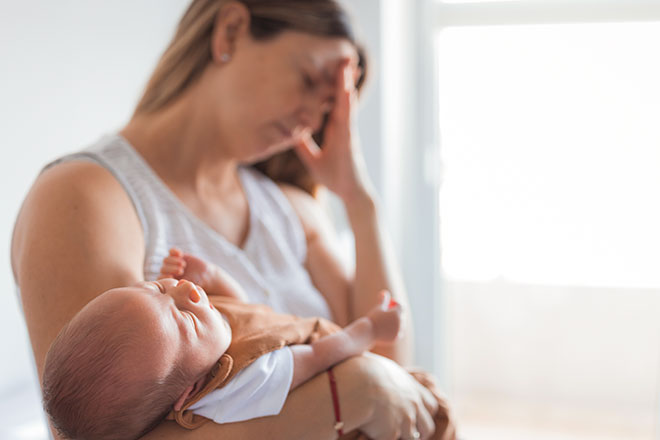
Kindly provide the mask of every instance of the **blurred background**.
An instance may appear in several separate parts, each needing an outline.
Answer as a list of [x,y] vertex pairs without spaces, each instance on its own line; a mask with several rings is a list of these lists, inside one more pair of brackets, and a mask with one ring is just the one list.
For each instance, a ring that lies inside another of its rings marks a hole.
[[[417,364],[436,373],[454,405],[463,439],[585,439],[658,440],[660,413],[660,203],[660,1],[646,0],[346,0],[372,57],[372,77],[359,112],[363,148],[404,273],[415,318]],[[1,0],[0,31],[0,125],[5,159],[0,162],[0,249],[0,360],[0,439],[47,439],[28,340],[10,269],[9,246],[13,222],[29,186],[45,163],[67,152],[79,150],[127,121],[149,74],[188,2],[183,0],[141,0],[109,2],[74,0],[24,2]],[[340,229],[341,213],[334,203]]]

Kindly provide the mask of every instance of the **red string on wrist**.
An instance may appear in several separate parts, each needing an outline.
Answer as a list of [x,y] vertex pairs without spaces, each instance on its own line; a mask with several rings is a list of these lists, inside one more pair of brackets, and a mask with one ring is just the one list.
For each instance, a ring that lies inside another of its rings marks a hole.
[[343,431],[344,423],[341,419],[341,415],[337,390],[335,377],[332,368],[327,370],[329,379],[330,387],[334,410],[335,417],[335,421],[334,428],[337,432],[339,436],[343,436]]

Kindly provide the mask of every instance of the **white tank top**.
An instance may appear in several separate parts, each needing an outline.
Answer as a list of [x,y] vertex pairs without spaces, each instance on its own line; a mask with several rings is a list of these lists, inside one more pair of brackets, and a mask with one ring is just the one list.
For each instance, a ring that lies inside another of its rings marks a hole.
[[172,246],[205,259],[223,268],[238,281],[245,290],[250,302],[267,304],[276,311],[305,317],[318,316],[331,319],[330,310],[324,298],[313,285],[304,265],[306,254],[306,242],[301,223],[286,197],[272,180],[250,167],[239,167],[239,175],[249,206],[250,222],[248,235],[242,248],[235,246],[201,220],[184,205],[155,173],[133,147],[120,134],[111,134],[104,137],[86,150],[63,157],[48,165],[48,167],[65,161],[82,160],[96,163],[108,170],[121,184],[132,201],[142,226],[146,247],[144,266],[144,280],[156,280],[163,260]]

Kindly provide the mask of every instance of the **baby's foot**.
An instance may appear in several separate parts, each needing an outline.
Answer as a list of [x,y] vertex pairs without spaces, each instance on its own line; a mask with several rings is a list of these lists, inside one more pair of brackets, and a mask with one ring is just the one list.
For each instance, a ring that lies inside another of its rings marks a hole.
[[186,279],[204,288],[208,288],[212,279],[212,266],[205,261],[192,255],[186,254],[178,248],[171,248],[168,256],[164,258],[160,273],[160,278],[165,278]]
[[392,299],[389,292],[383,291],[381,294],[381,304],[370,311],[367,316],[371,319],[373,327],[373,332],[375,341],[380,342],[390,342],[395,340],[401,331],[402,323],[402,306]]
[[173,278],[180,279],[185,272],[186,263],[183,257],[183,253],[180,249],[176,248],[171,248],[168,255],[164,259],[160,270],[160,274],[159,278]]
[[247,295],[240,285],[229,274],[219,267],[200,258],[183,252],[177,248],[171,248],[168,256],[164,258],[160,276],[159,278],[171,278],[188,280],[200,286],[210,294],[231,297],[244,301],[248,300]]

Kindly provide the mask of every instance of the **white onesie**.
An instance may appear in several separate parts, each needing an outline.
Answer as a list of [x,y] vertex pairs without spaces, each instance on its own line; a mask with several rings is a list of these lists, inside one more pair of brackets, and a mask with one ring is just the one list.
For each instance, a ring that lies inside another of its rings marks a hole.
[[262,355],[251,364],[236,374],[234,378],[222,388],[213,391],[188,408],[196,414],[212,420],[217,423],[225,423],[236,422],[266,416],[277,415],[282,409],[290,388],[294,369],[292,352],[288,346],[278,350]]

